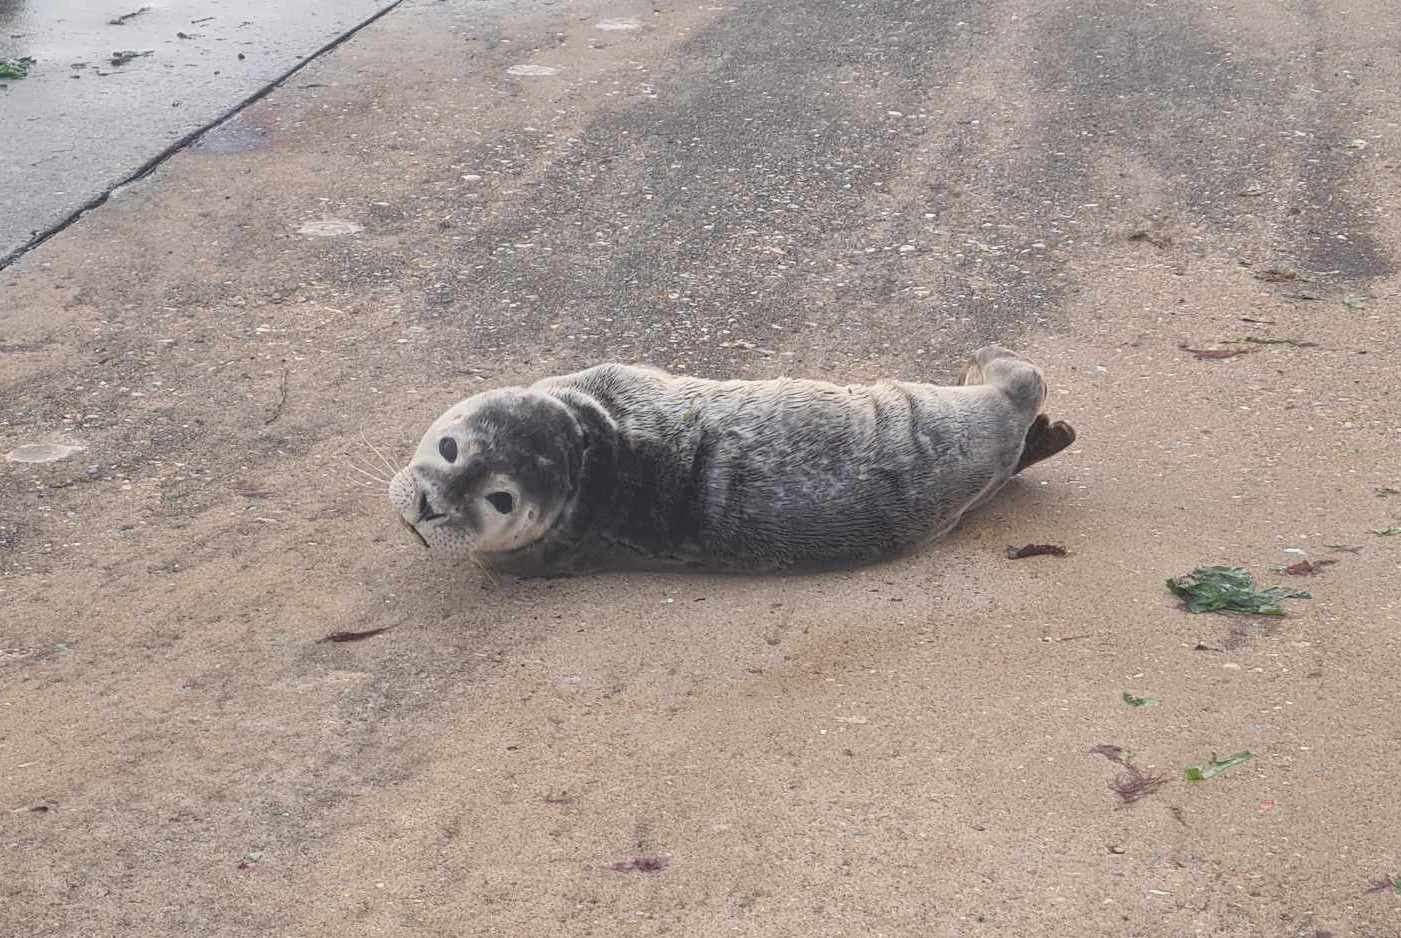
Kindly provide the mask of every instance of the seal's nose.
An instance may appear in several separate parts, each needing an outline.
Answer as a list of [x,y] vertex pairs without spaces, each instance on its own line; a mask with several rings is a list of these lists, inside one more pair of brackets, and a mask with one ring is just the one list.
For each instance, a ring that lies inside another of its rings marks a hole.
[[427,493],[420,490],[418,502],[418,509],[419,515],[417,521],[420,523],[439,519],[445,516],[443,513],[437,513],[433,511],[432,506],[429,500]]

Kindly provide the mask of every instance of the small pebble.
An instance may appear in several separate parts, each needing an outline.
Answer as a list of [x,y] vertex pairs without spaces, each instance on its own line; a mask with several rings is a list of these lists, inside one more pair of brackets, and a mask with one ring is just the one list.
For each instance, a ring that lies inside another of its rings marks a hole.
[[558,73],[559,69],[551,66],[532,64],[518,64],[507,69],[507,74],[518,76],[551,76]]
[[15,448],[5,455],[5,460],[12,462],[37,464],[58,461],[81,451],[82,447],[64,444],[48,443],[39,443],[35,444],[24,444]]
[[350,221],[332,218],[322,219],[322,220],[307,222],[297,229],[299,234],[321,237],[334,237],[357,233],[363,230],[363,226]]

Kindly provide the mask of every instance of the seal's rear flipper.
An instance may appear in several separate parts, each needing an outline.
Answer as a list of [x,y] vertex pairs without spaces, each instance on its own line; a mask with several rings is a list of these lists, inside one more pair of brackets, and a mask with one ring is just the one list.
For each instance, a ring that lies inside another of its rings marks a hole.
[[1052,424],[1046,414],[1039,414],[1027,432],[1022,453],[1013,474],[1018,474],[1031,465],[1054,455],[1072,444],[1076,437],[1074,429],[1062,420]]

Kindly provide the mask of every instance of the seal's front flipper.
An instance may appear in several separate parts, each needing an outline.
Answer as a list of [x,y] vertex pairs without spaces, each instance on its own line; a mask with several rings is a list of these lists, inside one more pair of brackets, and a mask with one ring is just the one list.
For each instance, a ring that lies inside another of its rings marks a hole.
[[1039,414],[1027,432],[1022,453],[1013,474],[1017,474],[1034,463],[1045,460],[1071,445],[1076,438],[1075,430],[1062,420],[1051,423],[1046,414]]

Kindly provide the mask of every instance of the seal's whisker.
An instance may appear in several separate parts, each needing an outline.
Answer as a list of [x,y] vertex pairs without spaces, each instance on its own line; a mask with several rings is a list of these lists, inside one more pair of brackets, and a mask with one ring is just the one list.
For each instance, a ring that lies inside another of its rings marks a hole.
[[483,574],[485,578],[492,587],[499,587],[499,581],[493,572],[475,551],[469,551],[467,555],[471,563]]
[[364,476],[372,481],[387,485],[390,480],[370,472],[347,458],[346,463],[348,467]]
[[387,474],[378,466],[371,461],[363,462],[359,462],[354,453],[342,453],[343,457],[363,470],[372,472],[376,477],[382,481],[387,481],[391,478],[392,474]]
[[360,433],[361,439],[369,448],[384,464],[392,473],[399,471],[372,442],[368,438],[363,430]]
[[379,483],[387,484],[390,480],[372,467],[368,467],[363,464],[357,463],[353,461],[348,461],[348,464],[365,476]]

